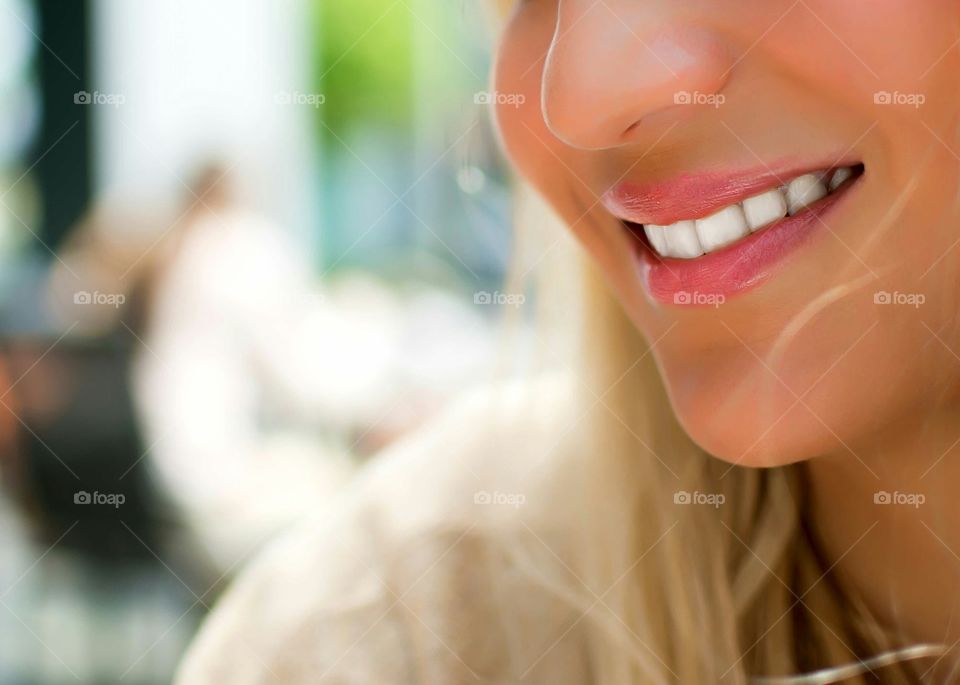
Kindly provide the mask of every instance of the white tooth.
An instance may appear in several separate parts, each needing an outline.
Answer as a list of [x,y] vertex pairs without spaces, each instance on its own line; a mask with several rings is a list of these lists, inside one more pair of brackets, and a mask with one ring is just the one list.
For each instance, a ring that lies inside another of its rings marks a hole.
[[786,196],[789,215],[793,215],[827,195],[827,190],[816,174],[806,174],[791,181],[787,187]]
[[829,189],[831,192],[835,190],[848,179],[852,177],[853,173],[852,169],[848,167],[842,168],[836,170],[831,179],[829,185]]
[[710,216],[696,221],[696,230],[702,247],[707,252],[729,244],[749,234],[750,231],[742,209],[739,205],[731,205]]
[[665,257],[667,253],[667,243],[664,234],[664,226],[651,225],[644,225],[644,231],[651,245],[658,254]]
[[682,221],[663,228],[668,256],[680,258],[693,258],[701,256],[704,252],[697,235],[695,221]]
[[787,206],[783,192],[779,189],[774,189],[760,195],[748,199],[743,202],[743,210],[748,226],[754,231],[787,216]]

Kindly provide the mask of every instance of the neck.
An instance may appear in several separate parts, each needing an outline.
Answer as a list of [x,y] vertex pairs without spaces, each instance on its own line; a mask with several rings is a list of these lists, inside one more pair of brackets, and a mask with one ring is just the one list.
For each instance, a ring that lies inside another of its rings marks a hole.
[[960,594],[960,427],[960,407],[948,407],[905,421],[873,437],[868,444],[852,447],[860,462],[846,450],[841,454],[814,459],[807,465],[811,486],[811,523],[840,582],[856,589],[874,615],[902,644],[931,643],[951,646],[960,639],[960,615],[955,615]]

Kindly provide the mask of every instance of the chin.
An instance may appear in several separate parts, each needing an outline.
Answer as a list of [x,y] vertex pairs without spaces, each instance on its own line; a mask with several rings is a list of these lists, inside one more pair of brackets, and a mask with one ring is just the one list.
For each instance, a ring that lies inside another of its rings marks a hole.
[[847,439],[854,441],[849,432],[860,417],[848,416],[835,427],[819,417],[838,415],[832,406],[817,406],[810,397],[801,401],[778,383],[753,384],[743,381],[731,384],[724,373],[698,375],[683,378],[667,373],[665,381],[673,411],[688,436],[701,448],[712,456],[733,465],[762,468],[783,466],[846,449]]

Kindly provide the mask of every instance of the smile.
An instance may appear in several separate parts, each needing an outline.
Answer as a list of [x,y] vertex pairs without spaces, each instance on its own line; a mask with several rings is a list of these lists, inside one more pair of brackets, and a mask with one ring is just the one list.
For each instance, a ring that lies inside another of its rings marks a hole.
[[648,224],[642,227],[651,246],[660,256],[684,259],[694,259],[725,247],[788,216],[794,216],[842,187],[845,182],[859,176],[862,167],[843,167],[835,170],[804,174],[781,186],[750,197],[739,203],[734,203],[706,217],[680,221],[667,226]]
[[697,292],[729,295],[756,285],[773,271],[773,266],[794,247],[798,246],[817,225],[823,225],[822,217],[864,175],[864,164],[852,164],[791,172],[766,170],[758,174],[685,176],[663,183],[643,186],[630,183],[619,184],[604,196],[604,204],[623,224],[637,246],[645,284],[655,298],[668,303],[678,303],[677,293]]

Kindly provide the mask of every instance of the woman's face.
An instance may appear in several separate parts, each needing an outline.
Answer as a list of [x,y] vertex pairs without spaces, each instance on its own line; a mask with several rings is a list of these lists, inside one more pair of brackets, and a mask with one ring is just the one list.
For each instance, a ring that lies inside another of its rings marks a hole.
[[960,169],[957,113],[960,100],[960,3],[945,0],[519,0],[502,35],[495,77],[498,122],[509,154],[519,170],[549,201],[602,270],[621,303],[652,345],[675,411],[692,438],[717,457],[751,466],[781,464],[833,452],[850,452],[935,402],[952,401],[960,369],[960,347],[952,333],[957,316]]

